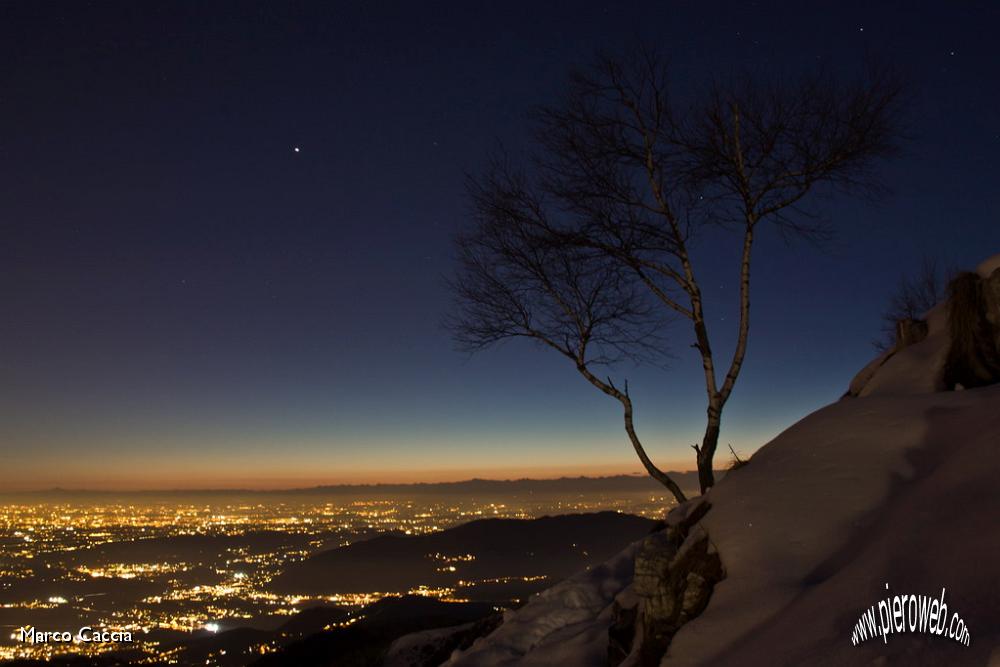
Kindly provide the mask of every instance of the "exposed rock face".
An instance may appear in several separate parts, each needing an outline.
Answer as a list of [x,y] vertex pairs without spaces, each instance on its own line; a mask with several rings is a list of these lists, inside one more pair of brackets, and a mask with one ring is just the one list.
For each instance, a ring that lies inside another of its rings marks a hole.
[[675,633],[686,623],[700,614],[707,605],[716,583],[725,577],[721,561],[705,530],[698,522],[709,510],[710,504],[703,497],[677,508],[668,520],[668,528],[648,537],[639,548],[635,560],[635,575],[630,596],[620,596],[616,600],[613,623],[609,631],[609,665],[658,665]]
[[1000,269],[996,269],[986,278],[981,282],[982,296],[982,300],[987,320],[993,329],[995,334],[994,341],[1000,348]]
[[963,273],[956,277],[950,285],[948,318],[950,344],[943,371],[943,382],[945,389],[953,389],[960,385],[965,388],[979,387],[1000,382],[1000,326],[996,326],[1000,318],[1000,269],[996,269],[985,279],[974,273]]
[[642,628],[638,625],[639,603],[633,588],[629,587],[614,600],[612,611],[612,622],[608,632],[609,641],[608,646],[608,664],[613,666],[621,664],[632,652],[634,646],[641,644],[642,640]]

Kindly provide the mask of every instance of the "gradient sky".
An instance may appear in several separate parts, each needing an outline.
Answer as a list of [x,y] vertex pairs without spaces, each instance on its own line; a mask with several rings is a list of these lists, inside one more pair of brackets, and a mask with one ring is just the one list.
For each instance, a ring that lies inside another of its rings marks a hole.
[[[1000,64],[995,42],[1000,13],[995,3],[707,3],[685,2],[612,3],[132,2],[19,2],[0,7],[0,488],[255,486],[638,471],[621,429],[618,405],[586,384],[565,361],[528,344],[511,344],[470,359],[456,352],[439,323],[450,302],[442,279],[451,271],[450,237],[466,222],[462,174],[477,169],[498,140],[516,149],[526,142],[525,112],[534,104],[553,101],[570,66],[587,62],[597,48],[620,52],[637,39],[658,44],[673,62],[676,84],[688,88],[741,68],[787,70],[817,62],[851,74],[867,59],[895,63],[915,84],[907,153],[884,171],[894,194],[877,206],[842,199],[829,204],[839,239],[822,249],[765,235],[758,242],[752,339],[747,365],[726,413],[722,440],[747,453],[808,412],[836,399],[872,353],[881,310],[899,276],[915,270],[925,254],[962,268],[1000,251],[1000,194],[996,158],[1000,150]],[[675,327],[677,358],[668,374],[627,367],[641,436],[663,468],[691,468],[691,445],[703,429],[703,390],[687,329]],[[715,327],[733,325],[724,308],[736,282],[729,266],[702,252]],[[733,339],[717,330],[718,349]]]

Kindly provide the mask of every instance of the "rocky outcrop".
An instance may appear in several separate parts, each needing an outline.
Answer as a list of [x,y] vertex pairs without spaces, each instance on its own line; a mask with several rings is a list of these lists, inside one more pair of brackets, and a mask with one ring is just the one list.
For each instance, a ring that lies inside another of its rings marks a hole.
[[686,623],[700,614],[706,607],[716,583],[725,577],[720,558],[705,529],[698,523],[710,509],[709,501],[702,497],[677,508],[668,518],[667,528],[650,536],[640,545],[635,558],[635,575],[631,589],[616,599],[612,624],[609,630],[609,665],[658,665],[675,633]]
[[983,280],[981,285],[982,293],[981,297],[987,320],[989,324],[993,329],[994,335],[994,342],[1000,347],[1000,267],[991,273],[987,278]]
[[985,279],[974,273],[964,273],[956,277],[950,285],[948,316],[950,344],[943,371],[943,382],[945,389],[953,389],[960,385],[964,388],[984,386],[1000,382],[1000,269],[996,269]]
[[909,395],[980,387],[1000,382],[1000,260],[999,256],[981,265],[976,272],[963,273],[956,277],[949,286],[949,297],[926,314],[925,318],[902,320],[897,323],[895,344],[863,368],[852,380],[844,398],[878,395]]
[[522,607],[504,612],[504,622],[492,633],[475,641],[468,650],[457,650],[442,667],[547,667],[553,665],[572,665],[576,667],[602,667],[607,664],[608,631],[614,599],[632,583],[636,550],[641,541],[627,547],[610,560],[581,572],[534,596]]

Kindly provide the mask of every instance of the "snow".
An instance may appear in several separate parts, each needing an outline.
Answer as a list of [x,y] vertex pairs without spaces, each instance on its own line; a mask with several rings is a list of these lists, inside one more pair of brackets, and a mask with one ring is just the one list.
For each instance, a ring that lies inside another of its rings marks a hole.
[[465,624],[416,632],[405,635],[394,641],[391,645],[382,663],[382,667],[411,667],[424,664],[422,659],[424,651],[442,646],[456,633],[473,628],[476,622],[470,622]]
[[[1000,386],[954,392],[937,392],[937,383],[948,342],[945,303],[928,312],[928,338],[865,368],[852,383],[862,387],[859,398],[846,398],[805,417],[759,450],[746,466],[732,472],[707,495],[713,507],[702,521],[721,557],[728,576],[716,586],[706,611],[678,631],[662,663],[664,667],[787,665],[1000,665],[1000,466]],[[522,609],[508,614],[503,625],[448,665],[605,665],[611,599],[629,586],[635,544],[601,569],[584,573],[540,595]],[[944,637],[911,634],[869,639],[856,647],[850,640],[854,625],[864,611],[890,595],[938,595],[944,587],[949,608],[965,619],[972,637],[968,648]],[[1000,267],[999,254],[977,267],[982,276]]]
[[[1000,386],[971,391],[848,399],[818,411],[787,430],[753,456],[750,465],[731,474],[711,492],[713,509],[702,522],[715,542],[727,571],[727,578],[716,587],[706,612],[678,632],[663,665],[869,664],[878,657],[920,644],[929,657],[910,656],[908,664],[985,664],[988,653],[1000,643],[996,602],[1000,597],[1000,570],[994,565],[1000,555],[1000,536],[994,520],[1000,516],[1000,496],[994,489],[1000,474],[997,435],[1000,431]],[[892,594],[933,594],[946,587],[954,608],[970,623],[973,645],[966,649],[939,637],[903,636],[853,646],[850,641],[852,626],[864,609],[884,598],[886,582]]]
[[489,636],[479,639],[466,652],[457,652],[445,665],[452,667],[497,667],[509,665],[533,666],[570,665],[577,667],[604,667],[607,663],[607,634],[611,619],[611,606],[614,598],[630,584],[633,576],[633,563],[637,542],[604,564],[578,574],[539,594],[518,610],[507,613],[503,624]]
[[[728,576],[716,588],[705,612],[678,632],[663,663],[664,667],[784,665],[878,665],[890,655],[908,665],[984,665],[1000,656],[1000,567],[999,495],[995,485],[1000,476],[1000,386],[975,390],[845,399],[802,419],[756,453],[748,465],[731,473],[708,495],[713,507],[702,522],[721,555]],[[522,609],[509,613],[503,626],[447,665],[605,665],[611,599],[630,582],[634,545],[602,568],[582,574],[541,594]],[[945,638],[908,634],[851,645],[853,625],[864,610],[890,594],[937,594],[946,587],[949,606],[969,624],[972,641],[968,648]]]
[[[878,395],[907,395],[932,393],[939,390],[939,380],[950,341],[947,324],[947,304],[942,302],[929,311],[926,317],[928,325],[928,334],[926,338],[893,354],[878,367],[864,385],[859,394],[862,397]],[[855,378],[852,387],[860,379]]]

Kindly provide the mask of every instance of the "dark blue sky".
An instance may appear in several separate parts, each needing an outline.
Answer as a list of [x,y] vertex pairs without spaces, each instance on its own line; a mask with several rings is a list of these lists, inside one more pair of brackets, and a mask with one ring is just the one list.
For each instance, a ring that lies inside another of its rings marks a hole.
[[[822,249],[765,235],[758,246],[751,353],[726,415],[722,440],[748,452],[804,414],[838,397],[855,371],[870,358],[879,314],[897,279],[929,255],[965,267],[1000,251],[1000,202],[996,156],[1000,150],[1000,61],[995,44],[1000,15],[995,3],[694,3],[283,3],[21,2],[0,5],[0,431],[0,486],[270,485],[637,469],[622,433],[617,405],[585,384],[564,361],[529,345],[513,344],[471,359],[456,353],[438,323],[450,302],[442,278],[450,272],[450,236],[464,224],[463,173],[475,170],[499,140],[517,149],[526,141],[525,111],[555,99],[569,67],[586,62],[598,48],[621,52],[638,39],[657,44],[672,61],[681,90],[739,69],[792,71],[815,62],[856,74],[865,60],[893,63],[915,84],[907,153],[884,171],[893,194],[877,206],[838,199],[828,206],[840,236]],[[663,468],[686,464],[703,421],[703,393],[686,328],[675,328],[678,357],[668,374],[628,368],[642,433]],[[720,327],[734,276],[729,265],[705,252],[702,275]],[[721,349],[732,338],[717,329]]]

